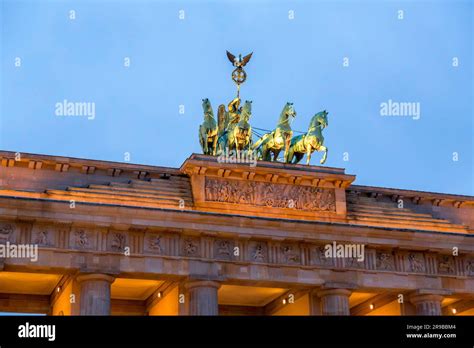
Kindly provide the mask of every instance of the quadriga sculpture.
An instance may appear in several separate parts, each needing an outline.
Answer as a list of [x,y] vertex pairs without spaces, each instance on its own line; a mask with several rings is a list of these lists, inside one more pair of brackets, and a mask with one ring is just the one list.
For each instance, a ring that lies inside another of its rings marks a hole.
[[253,150],[257,152],[258,159],[268,161],[276,161],[282,149],[285,148],[285,153],[284,158],[286,158],[293,132],[291,128],[291,121],[297,116],[292,103],[287,102],[284,107],[280,115],[278,123],[276,127],[272,132],[264,134],[253,146]]
[[229,146],[229,134],[234,131],[233,129],[240,120],[240,98],[234,98],[228,105],[228,112],[223,104],[219,106],[218,113],[218,136],[217,151],[217,155],[224,153]]
[[320,161],[321,165],[325,163],[327,156],[328,149],[324,145],[324,138],[322,134],[323,129],[328,126],[327,111],[325,110],[314,115],[310,122],[310,124],[307,133],[296,136],[291,139],[289,150],[286,152],[285,163],[298,163],[306,153],[307,157],[306,164],[309,165],[312,153],[316,151],[320,152],[324,151],[323,157]]
[[217,140],[218,134],[218,128],[214,116],[210,101],[208,98],[202,100],[202,105],[204,113],[204,122],[200,125],[199,130],[199,138],[201,147],[204,154],[209,155],[216,155]]
[[249,150],[251,146],[251,141],[252,131],[251,126],[249,122],[251,115],[251,111],[252,101],[246,100],[241,110],[240,115],[239,121],[228,134],[228,146],[229,150],[236,150],[240,151],[245,150]]
[[239,109],[240,102],[240,98],[236,98],[230,102],[228,107],[229,111],[227,113],[223,105],[219,106],[219,110],[218,119],[219,123],[218,127],[219,133],[217,149],[217,156],[227,151],[236,150],[249,150],[251,145],[251,126],[249,122],[251,115],[251,109],[252,101],[245,101],[244,106]]

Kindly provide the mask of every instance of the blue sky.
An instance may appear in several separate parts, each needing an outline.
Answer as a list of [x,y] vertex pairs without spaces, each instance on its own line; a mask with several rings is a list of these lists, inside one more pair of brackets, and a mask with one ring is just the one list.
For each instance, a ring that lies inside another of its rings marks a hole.
[[[235,95],[235,87],[230,79],[231,68],[224,51],[246,54],[253,51],[254,55],[246,68],[248,79],[242,88],[241,97],[253,101],[252,126],[273,130],[285,102],[292,101],[298,114],[293,124],[295,130],[306,130],[311,116],[325,108],[329,113],[329,126],[324,130],[325,144],[330,149],[326,166],[340,167],[357,176],[356,184],[474,195],[473,158],[473,4],[469,1],[124,1],[24,1],[2,0],[1,5],[1,76],[0,149],[15,151],[117,161],[124,162],[124,153],[129,152],[133,163],[178,167],[191,153],[200,151],[197,134],[202,118],[201,98],[209,98],[216,112],[218,105],[229,102]],[[93,102],[96,106],[96,118],[55,116],[55,104],[64,100],[75,102]],[[420,118],[380,116],[380,104],[389,101],[420,103]],[[322,154],[314,154],[311,164],[318,164]],[[130,57],[130,67],[123,66],[125,57]],[[349,66],[343,66],[344,57],[349,58]],[[21,66],[15,66],[16,58],[21,58]],[[453,66],[453,57],[459,61],[458,67]],[[184,105],[184,114],[179,113],[179,105]],[[184,19],[179,18],[180,10],[184,10]],[[71,10],[75,12],[75,19],[70,19]]]

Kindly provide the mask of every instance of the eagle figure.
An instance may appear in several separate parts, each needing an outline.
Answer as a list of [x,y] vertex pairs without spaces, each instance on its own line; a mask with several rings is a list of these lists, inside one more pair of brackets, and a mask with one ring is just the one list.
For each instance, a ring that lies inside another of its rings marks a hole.
[[237,68],[241,68],[245,66],[247,64],[251,57],[253,53],[253,52],[249,54],[242,58],[242,56],[243,55],[239,54],[239,58],[236,57],[228,51],[226,51],[227,55],[228,58],[233,65],[234,66]]

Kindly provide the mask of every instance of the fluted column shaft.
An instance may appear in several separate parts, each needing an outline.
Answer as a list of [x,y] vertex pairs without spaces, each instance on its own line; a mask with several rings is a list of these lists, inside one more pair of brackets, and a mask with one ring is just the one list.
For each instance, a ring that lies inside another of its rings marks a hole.
[[189,301],[188,308],[188,315],[194,315],[205,316],[218,315],[218,290],[220,286],[220,283],[213,281],[188,281],[185,286],[188,292]]
[[103,274],[85,274],[77,277],[77,281],[80,286],[80,315],[110,315],[111,309],[111,285],[115,278],[111,276]]
[[350,315],[349,304],[349,296],[351,295],[351,291],[346,289],[327,289],[319,292],[318,291],[318,295],[321,299],[321,315]]

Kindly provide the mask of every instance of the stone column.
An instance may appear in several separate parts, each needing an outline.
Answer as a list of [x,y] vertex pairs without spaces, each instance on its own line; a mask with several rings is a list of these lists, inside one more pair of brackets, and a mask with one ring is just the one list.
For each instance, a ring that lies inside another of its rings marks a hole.
[[321,315],[350,315],[349,302],[349,297],[351,294],[351,290],[345,289],[340,288],[338,289],[327,289],[319,291],[318,295],[321,299]]
[[418,294],[411,297],[410,300],[416,307],[416,315],[433,316],[442,315],[441,308],[441,303],[444,297],[440,295],[430,294]]
[[402,316],[411,316],[416,315],[416,309],[412,302],[406,301],[402,302],[404,303],[400,303],[400,312]]
[[193,281],[188,281],[185,285],[188,295],[188,307],[187,305],[189,315],[199,315],[206,316],[218,315],[218,290],[220,286],[220,283],[214,281],[198,280]]
[[111,285],[115,279],[114,277],[103,274],[86,274],[77,276],[77,281],[80,286],[80,315],[110,315],[111,309]]
[[322,315],[321,310],[321,299],[318,295],[318,290],[313,290],[308,293],[309,298],[309,315],[314,316],[318,316]]

